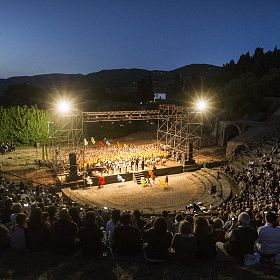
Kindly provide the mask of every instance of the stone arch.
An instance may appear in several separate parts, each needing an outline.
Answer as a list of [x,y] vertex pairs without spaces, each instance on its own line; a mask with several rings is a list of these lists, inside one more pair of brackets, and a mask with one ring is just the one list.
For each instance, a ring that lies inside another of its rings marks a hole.
[[226,145],[228,141],[229,141],[237,136],[241,134],[241,130],[239,126],[233,123],[232,123],[228,125],[224,128],[224,130],[223,145]]

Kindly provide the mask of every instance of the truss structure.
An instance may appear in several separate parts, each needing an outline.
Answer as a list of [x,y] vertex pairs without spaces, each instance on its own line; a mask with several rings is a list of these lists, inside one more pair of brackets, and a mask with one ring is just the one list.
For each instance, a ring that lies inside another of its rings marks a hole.
[[83,112],[83,121],[86,122],[93,122],[108,121],[112,122],[113,121],[124,121],[151,120],[157,120],[160,112],[159,110],[142,110],[140,111],[118,111],[96,112]]
[[175,160],[180,160],[181,162],[190,161],[192,158],[191,151],[200,149],[203,119],[202,112],[194,109],[181,106],[171,105],[160,105],[159,110],[123,111],[97,112],[84,112],[76,111],[62,115],[57,113],[52,112],[50,120],[48,124],[49,132],[49,145],[48,156],[55,165],[69,162],[69,154],[74,152],[77,156],[77,162],[83,162],[84,155],[83,130],[83,122],[130,121],[143,121],[158,120],[157,143],[168,147],[174,155]]
[[[67,164],[69,161],[69,153],[75,153],[78,157],[83,155],[83,116],[82,112],[78,111],[74,111],[67,113],[61,114],[53,111],[50,115],[50,121],[48,122],[49,142],[48,157],[55,165],[59,165],[61,163]],[[80,161],[79,159],[76,161]]]
[[201,143],[202,128],[203,122],[203,113],[200,111],[194,109],[181,106],[171,105],[160,105],[160,113],[158,119],[158,123],[157,140],[158,144],[164,145],[172,151],[176,160],[180,159],[183,162],[192,160],[192,150],[199,150]]

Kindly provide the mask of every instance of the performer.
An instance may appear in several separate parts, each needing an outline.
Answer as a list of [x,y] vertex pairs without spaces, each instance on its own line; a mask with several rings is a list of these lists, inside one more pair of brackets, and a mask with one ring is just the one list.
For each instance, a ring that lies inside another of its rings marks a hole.
[[141,165],[142,170],[144,170],[144,158],[142,158]]
[[168,182],[169,180],[168,175],[166,175],[165,180],[165,185],[168,186]]
[[104,185],[105,181],[104,177],[102,176],[100,176],[98,182],[98,189],[99,189]]
[[153,171],[155,178],[157,176],[156,172],[157,170],[156,166],[157,165],[153,164]]

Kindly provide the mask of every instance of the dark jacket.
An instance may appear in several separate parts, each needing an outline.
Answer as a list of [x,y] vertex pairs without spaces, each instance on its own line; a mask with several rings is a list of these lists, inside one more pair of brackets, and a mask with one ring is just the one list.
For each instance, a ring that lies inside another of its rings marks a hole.
[[204,236],[199,238],[197,236],[196,240],[197,252],[197,257],[203,261],[205,261],[209,259],[215,258],[216,254],[216,249],[214,240],[212,234],[208,234]]
[[100,228],[98,228],[95,224],[93,225],[86,225],[80,229],[79,233],[81,250],[82,250],[82,253],[86,255],[97,256],[101,254],[102,254],[104,247],[103,242],[102,244],[103,233]]
[[120,225],[122,226],[117,226],[114,230],[113,236],[112,239],[112,247],[113,253],[114,253],[121,256],[134,256],[139,255],[142,251],[141,234],[138,228],[127,225]]
[[196,246],[196,241],[195,236],[191,234],[189,235],[183,235],[179,233],[176,233],[173,238],[171,247],[173,248],[175,257],[177,261],[183,262],[187,264],[193,262],[195,258]]
[[51,235],[51,228],[50,224],[46,223],[47,222],[42,222],[42,224],[37,226],[38,227],[33,227],[29,226],[28,231],[28,236],[27,234],[28,240],[28,247],[33,251],[38,251],[46,249],[50,247]]
[[243,258],[245,254],[252,254],[254,251],[254,244],[258,236],[257,232],[255,229],[248,227],[239,226],[232,231],[228,239],[224,244],[224,247],[227,253],[232,256],[238,258]]
[[69,253],[74,251],[76,246],[75,245],[75,238],[77,237],[78,229],[77,224],[72,221],[68,220],[58,219],[52,224],[52,240],[54,248],[59,252],[64,253]]
[[167,231],[165,232],[160,232],[155,229],[156,228],[152,228],[144,232],[144,241],[148,243],[147,247],[145,248],[145,252],[148,258],[153,259],[166,259],[168,256],[169,252],[169,248],[171,244],[172,238],[172,233]]

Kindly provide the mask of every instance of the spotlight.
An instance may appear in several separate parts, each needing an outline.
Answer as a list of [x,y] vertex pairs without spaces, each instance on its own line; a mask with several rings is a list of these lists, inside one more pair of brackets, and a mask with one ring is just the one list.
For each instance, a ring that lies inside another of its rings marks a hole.
[[65,100],[62,100],[58,102],[57,107],[57,111],[60,113],[64,113],[64,114],[69,112],[71,109],[71,103],[69,101]]
[[195,106],[197,110],[201,111],[205,111],[207,109],[208,105],[206,101],[201,99],[202,100],[199,100],[197,101]]

